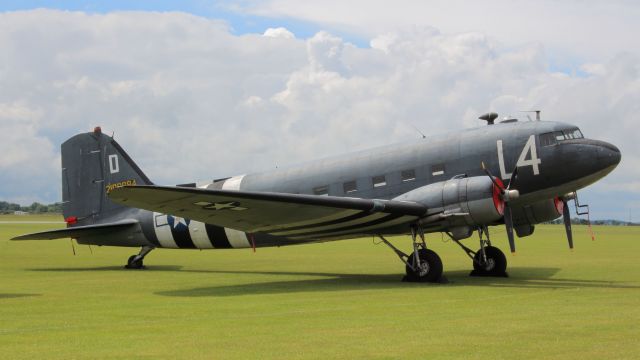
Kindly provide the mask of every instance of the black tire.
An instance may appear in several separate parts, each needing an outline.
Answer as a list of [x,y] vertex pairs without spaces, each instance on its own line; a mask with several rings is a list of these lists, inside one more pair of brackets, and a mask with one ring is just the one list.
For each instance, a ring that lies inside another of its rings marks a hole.
[[[441,279],[443,271],[443,265],[439,256],[433,251],[429,249],[420,249],[418,253],[419,255],[421,264],[423,264],[423,272],[419,271],[414,271],[411,267],[407,266],[406,267],[407,280],[421,282],[437,282]],[[413,252],[409,257],[408,261],[413,267],[415,260]]]
[[475,271],[478,275],[493,276],[504,276],[506,273],[507,261],[503,252],[498,248],[491,246],[485,247],[485,253],[487,258],[487,262],[485,265],[483,260],[481,250],[479,250],[474,257],[473,266]]
[[135,259],[137,255],[133,255],[128,258],[127,264],[125,267],[125,268],[132,269],[139,269],[143,268],[143,259],[139,259],[136,261]]

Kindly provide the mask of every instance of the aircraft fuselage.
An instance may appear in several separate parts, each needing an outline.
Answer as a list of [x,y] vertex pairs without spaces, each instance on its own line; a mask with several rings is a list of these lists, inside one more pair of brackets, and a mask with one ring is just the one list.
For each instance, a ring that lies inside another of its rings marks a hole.
[[[335,196],[375,199],[394,199],[412,190],[456,177],[484,176],[481,163],[506,183],[517,164],[517,188],[521,196],[512,202],[515,228],[522,237],[533,231],[532,224],[557,218],[559,214],[553,205],[553,199],[582,188],[596,181],[612,171],[620,160],[620,152],[615,146],[605,142],[583,138],[577,127],[566,123],[541,121],[503,123],[439,135],[429,136],[425,138],[322,159],[279,169],[236,176],[222,180],[186,185],[209,189],[217,189]],[[315,237],[311,234],[304,239],[255,233],[251,238],[243,232],[162,214],[133,209],[136,218],[140,218],[144,236],[126,241],[126,245],[139,246],[146,241],[157,247],[194,248],[232,248],[256,246],[277,246],[352,237],[354,236]],[[378,233],[391,234],[407,233],[408,227],[391,223],[389,227]],[[131,218],[132,214],[117,213],[116,218]],[[431,227],[428,231],[442,231],[444,225]],[[113,244],[113,239],[104,241]]]

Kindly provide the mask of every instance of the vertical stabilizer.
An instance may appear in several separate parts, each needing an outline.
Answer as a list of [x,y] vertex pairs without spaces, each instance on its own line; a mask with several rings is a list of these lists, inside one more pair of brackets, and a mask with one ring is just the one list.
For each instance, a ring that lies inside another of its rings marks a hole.
[[62,175],[63,213],[65,218],[76,217],[79,224],[89,224],[94,223],[105,217],[109,217],[124,207],[109,200],[107,196],[108,192],[115,188],[130,185],[153,184],[148,178],[112,137],[102,134],[101,129],[98,127],[92,132],[77,135],[64,142],[61,146]]

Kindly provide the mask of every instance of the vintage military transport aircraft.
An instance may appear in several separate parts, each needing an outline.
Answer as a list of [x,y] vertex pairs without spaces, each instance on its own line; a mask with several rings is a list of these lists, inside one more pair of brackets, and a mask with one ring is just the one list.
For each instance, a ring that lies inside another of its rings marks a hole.
[[[142,268],[145,256],[155,248],[204,249],[268,247],[376,236],[396,253],[405,265],[408,281],[440,281],[443,271],[441,259],[425,242],[424,233],[444,232],[473,259],[473,275],[506,276],[506,256],[490,242],[488,226],[505,224],[511,252],[515,251],[514,231],[520,237],[531,235],[536,224],[563,216],[569,245],[573,247],[568,201],[573,200],[578,211],[586,206],[578,204],[576,192],[610,173],[621,160],[618,147],[606,142],[584,138],[578,127],[561,122],[508,120],[495,123],[498,114],[490,113],[480,117],[489,125],[324,159],[282,169],[236,176],[206,182],[171,186],[154,185],[113,138],[102,133],[100,128],[72,137],[61,145],[63,209],[68,228],[18,236],[12,240],[75,238],[79,244],[141,247],[141,252],[129,258],[126,268]],[[389,242],[384,236],[411,234],[413,252],[407,255]],[[479,250],[473,251],[459,241],[471,236],[476,230],[479,236]]]

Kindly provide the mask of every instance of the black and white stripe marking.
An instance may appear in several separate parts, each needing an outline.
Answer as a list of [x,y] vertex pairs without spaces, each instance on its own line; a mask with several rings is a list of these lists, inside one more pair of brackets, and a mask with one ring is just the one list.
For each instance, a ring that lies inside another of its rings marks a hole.
[[[221,227],[200,222],[173,216],[154,212],[153,217],[155,234],[161,247],[168,248],[212,249],[215,248],[246,248],[251,247],[247,234],[241,231]],[[239,190],[243,175],[227,179],[223,184],[222,189],[229,190]]]
[[175,217],[169,215],[158,213],[153,213],[155,234],[161,247],[166,248],[195,249],[213,249],[236,248],[246,248],[251,247],[248,237],[244,232],[186,219]]

